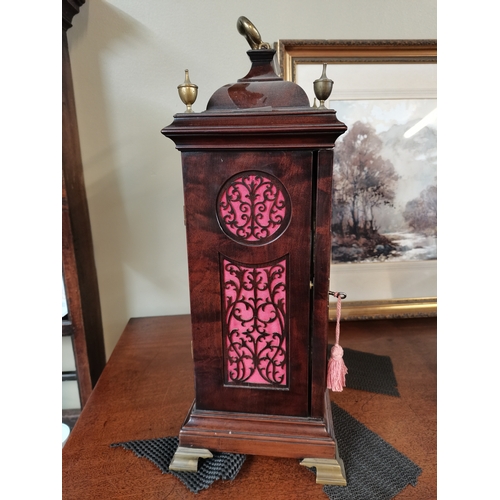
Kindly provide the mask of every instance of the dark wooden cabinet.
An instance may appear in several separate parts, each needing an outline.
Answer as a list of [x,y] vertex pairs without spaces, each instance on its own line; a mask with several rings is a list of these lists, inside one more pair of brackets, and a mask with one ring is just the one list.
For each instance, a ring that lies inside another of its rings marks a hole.
[[[86,192],[84,181],[70,61],[68,48],[67,31],[71,26],[73,17],[84,3],[84,0],[63,0],[62,5],[62,169],[62,258],[63,276],[68,312],[62,323],[62,335],[71,337],[75,361],[75,371],[63,372],[63,381],[77,380],[81,407],[83,408],[106,363],[98,286]],[[63,418],[72,424],[79,414],[79,409],[63,411]]]
[[[195,401],[179,434],[179,449],[171,467],[189,471],[188,456],[206,456],[210,450],[313,459],[340,469],[333,430],[329,396],[326,386],[333,152],[334,141],[347,129],[332,110],[311,108],[307,96],[300,87],[277,76],[272,67],[274,49],[249,50],[252,67],[247,76],[216,91],[210,100],[205,112],[176,114],[172,123],[161,132],[173,140],[182,157],[192,323],[192,346],[195,374]],[[346,484],[339,469],[327,483]]]

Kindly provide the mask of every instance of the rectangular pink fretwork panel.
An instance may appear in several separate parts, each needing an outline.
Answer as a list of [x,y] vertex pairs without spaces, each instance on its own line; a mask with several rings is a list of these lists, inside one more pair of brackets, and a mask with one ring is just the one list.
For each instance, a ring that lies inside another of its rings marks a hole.
[[225,380],[226,384],[266,386],[284,388],[288,387],[288,356],[287,275],[288,257],[260,265],[250,265],[234,262],[225,257],[221,257],[221,267],[223,291],[223,303]]

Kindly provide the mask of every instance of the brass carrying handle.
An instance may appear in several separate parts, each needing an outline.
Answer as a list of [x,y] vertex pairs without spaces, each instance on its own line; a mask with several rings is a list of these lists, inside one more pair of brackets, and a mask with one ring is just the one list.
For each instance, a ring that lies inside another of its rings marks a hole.
[[270,44],[262,41],[262,39],[258,30],[250,20],[244,16],[239,16],[237,23],[237,28],[239,33],[245,37],[250,46],[252,50],[265,49],[270,49]]

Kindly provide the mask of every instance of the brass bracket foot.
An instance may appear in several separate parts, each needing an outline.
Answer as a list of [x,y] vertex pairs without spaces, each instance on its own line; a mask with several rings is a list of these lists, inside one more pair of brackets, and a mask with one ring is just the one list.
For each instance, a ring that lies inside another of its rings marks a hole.
[[194,448],[180,447],[179,445],[174,455],[169,466],[169,470],[191,472],[197,472],[198,468],[198,458],[212,458],[213,454],[209,450],[200,448]]
[[299,464],[310,468],[315,467],[316,469],[316,484],[324,484],[342,486],[346,486],[347,484],[343,462],[340,458],[336,459],[312,458],[305,458]]

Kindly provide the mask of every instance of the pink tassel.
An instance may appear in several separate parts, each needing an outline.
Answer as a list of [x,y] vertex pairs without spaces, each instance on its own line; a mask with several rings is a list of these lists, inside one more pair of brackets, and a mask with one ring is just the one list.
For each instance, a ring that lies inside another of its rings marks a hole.
[[340,329],[341,301],[341,297],[346,295],[338,292],[329,292],[337,298],[336,334],[335,343],[331,350],[330,358],[328,363],[327,380],[327,388],[335,392],[341,392],[345,386],[345,377],[348,372],[343,359],[343,348],[339,345]]

